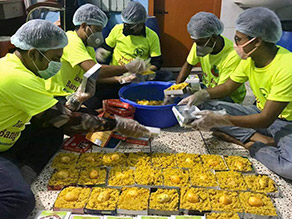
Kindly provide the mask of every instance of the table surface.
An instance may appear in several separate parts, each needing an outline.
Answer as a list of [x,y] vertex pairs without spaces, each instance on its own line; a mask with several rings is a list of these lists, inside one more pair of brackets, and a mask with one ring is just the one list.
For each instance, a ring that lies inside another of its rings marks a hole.
[[[231,155],[246,156],[251,160],[257,172],[261,174],[267,174],[272,178],[279,187],[282,192],[282,197],[277,198],[273,198],[276,206],[283,219],[288,219],[292,218],[292,182],[283,179],[272,172],[259,162],[249,156],[249,154],[247,150],[237,145],[217,140],[217,139],[212,136],[210,132],[202,132],[202,133],[188,129],[183,129],[177,126],[162,130],[160,135],[153,140],[152,147],[153,152],[160,152],[175,153],[180,152],[200,154],[208,154]],[[34,218],[37,211],[45,209],[47,210],[51,209],[55,201],[59,191],[48,191],[47,188],[48,181],[54,169],[50,168],[51,160],[31,187],[36,199],[36,207],[30,218]],[[129,145],[122,143],[118,151],[125,152],[129,149]]]

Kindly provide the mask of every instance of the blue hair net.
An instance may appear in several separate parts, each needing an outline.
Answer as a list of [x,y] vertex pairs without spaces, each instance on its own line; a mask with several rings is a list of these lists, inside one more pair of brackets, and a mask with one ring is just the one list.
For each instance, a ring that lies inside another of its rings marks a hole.
[[223,22],[219,20],[216,15],[213,14],[208,12],[200,12],[196,14],[195,14],[190,20],[187,26],[187,29],[192,38],[196,39],[205,38],[209,37],[213,35],[219,35],[223,32],[224,28]]
[[105,13],[98,7],[92,4],[86,4],[79,7],[74,14],[73,19],[73,23],[75,26],[80,25],[83,23],[87,23],[85,24],[90,25],[102,26],[103,28],[107,25],[108,19]]
[[37,19],[31,20],[21,26],[14,35],[10,38],[11,43],[17,47],[23,50],[28,50],[34,48],[44,51],[55,49],[64,48],[68,44],[68,40],[66,35],[63,30],[52,23],[48,21]]
[[146,22],[147,14],[145,9],[141,3],[134,1],[132,1],[128,3],[127,7],[123,10],[121,14],[122,20],[124,23],[131,24],[135,24],[144,23]]
[[272,11],[269,9],[261,7],[258,7],[254,8],[248,9],[241,13],[236,21],[236,30],[251,37],[260,37],[263,41],[273,43],[275,43],[279,41],[281,37],[282,33],[282,29],[281,25],[280,20],[276,14]]

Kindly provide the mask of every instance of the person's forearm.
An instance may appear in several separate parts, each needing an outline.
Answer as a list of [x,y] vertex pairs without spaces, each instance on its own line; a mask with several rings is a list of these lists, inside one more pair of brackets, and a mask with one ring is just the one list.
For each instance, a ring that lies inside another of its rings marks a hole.
[[187,62],[186,61],[182,67],[181,71],[180,71],[178,76],[176,80],[176,83],[180,83],[184,82],[190,73],[192,68],[194,67]]
[[128,71],[125,66],[120,66],[106,65],[102,65],[102,66],[99,72],[98,76],[99,80],[101,78],[108,78],[110,77],[122,75],[124,73],[128,72]]
[[158,70],[157,66],[153,65],[151,65],[150,68],[151,71],[155,71]]
[[97,79],[97,83],[100,84],[118,84],[119,82],[116,76],[112,77],[106,78],[101,78]]
[[226,118],[235,126],[246,128],[252,128],[256,129],[261,128],[268,128],[272,123],[273,122],[268,119],[267,119],[259,113],[260,114],[255,114],[243,116],[236,116],[226,115]]
[[240,83],[235,82],[230,79],[228,79],[225,83],[218,85],[212,88],[207,88],[207,90],[210,95],[211,99],[217,99],[229,96],[232,93],[242,85]]

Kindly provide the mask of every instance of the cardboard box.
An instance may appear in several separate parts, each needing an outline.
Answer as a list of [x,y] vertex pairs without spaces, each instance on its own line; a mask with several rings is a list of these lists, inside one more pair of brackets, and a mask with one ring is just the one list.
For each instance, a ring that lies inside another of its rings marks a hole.
[[46,210],[42,210],[41,212],[40,210],[35,218],[36,219],[53,218],[65,219],[69,219],[69,218],[71,214],[71,212],[61,211],[54,211]]
[[194,120],[198,118],[200,118],[200,116],[198,116],[194,115],[195,112],[199,112],[200,110],[199,108],[193,105],[189,108],[185,105],[182,105],[178,106],[174,106],[173,105],[172,110],[175,116],[178,121],[179,125],[182,127],[186,125]]
[[107,146],[106,145],[109,141],[111,137],[113,132],[111,131],[103,131],[99,132],[91,132],[86,135],[86,139],[98,146],[103,147]]
[[85,138],[85,136],[77,134],[70,138],[65,141],[63,145],[63,149],[70,151],[72,151],[80,153],[84,153],[90,149],[91,149],[93,144]]
[[187,88],[189,85],[187,82],[186,84],[182,89],[170,90],[171,87],[168,88],[164,90],[164,94],[167,95],[182,95],[186,93],[187,93]]
[[83,76],[82,82],[80,86],[81,86],[81,91],[84,92],[86,91],[86,87],[88,86],[87,84],[88,80],[91,80],[95,82],[97,78],[99,69],[101,68],[101,65],[97,63],[98,64],[96,64],[86,72]]
[[0,0],[0,19],[10,19],[12,18],[24,16],[24,5],[22,0]]

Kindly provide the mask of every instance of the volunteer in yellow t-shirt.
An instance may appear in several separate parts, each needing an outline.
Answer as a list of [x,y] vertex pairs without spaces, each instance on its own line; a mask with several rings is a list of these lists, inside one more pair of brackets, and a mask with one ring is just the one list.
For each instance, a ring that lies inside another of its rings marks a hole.
[[1,182],[0,185],[0,212],[1,218],[28,218],[35,205],[35,200],[29,186],[42,169],[60,147],[63,141],[63,133],[85,133],[91,131],[96,131],[115,130],[123,134],[135,137],[149,135],[149,131],[143,126],[133,120],[117,117],[114,119],[103,119],[85,113],[73,112],[67,109],[53,97],[52,93],[48,92],[45,87],[45,81],[57,73],[61,67],[60,59],[63,53],[63,49],[68,43],[67,37],[64,31],[48,21],[35,19],[28,22],[21,26],[17,32],[11,38],[11,43],[15,45],[16,49],[15,54],[8,54],[0,60],[0,171]]
[[[246,10],[239,16],[236,22],[235,49],[242,60],[237,68],[226,82],[216,87],[200,91],[181,101],[181,104],[185,103],[198,105],[203,102],[202,109],[221,110],[216,112],[206,110],[198,114],[203,116],[191,124],[192,128],[208,130],[214,128],[222,132],[216,134],[233,142],[237,142],[244,147],[249,149],[251,156],[256,158],[274,172],[285,178],[292,179],[292,79],[292,53],[285,49],[274,44],[280,40],[282,32],[280,20],[274,12],[266,8],[259,7]],[[249,81],[252,90],[257,100],[257,105],[245,106],[217,101],[206,101],[209,99],[220,98],[228,95],[246,81]],[[230,115],[224,115],[224,110]]]
[[[224,27],[222,22],[213,14],[208,12],[199,12],[193,16],[188,24],[188,30],[194,42],[186,61],[181,70],[176,80],[176,83],[180,83],[186,80],[192,69],[196,64],[200,63],[203,72],[202,79],[203,84],[208,88],[214,87],[227,81],[231,73],[235,70],[239,63],[240,59],[234,50],[232,41],[221,35],[220,35],[223,31]],[[245,86],[244,84],[223,100],[230,102],[240,103],[244,100],[246,92]]]
[[[62,67],[58,74],[47,81],[46,84],[47,89],[56,96],[61,96],[76,92],[80,86],[84,73],[94,66],[97,62],[95,56],[94,48],[99,47],[103,42],[102,29],[106,26],[108,19],[104,12],[94,5],[90,4],[85,4],[78,8],[74,14],[73,22],[76,27],[76,31],[69,31],[66,33],[68,38],[68,44],[64,49],[63,55],[61,59]],[[120,75],[126,72],[137,73],[144,71],[146,68],[145,62],[137,59],[122,66],[116,66],[102,65],[102,66],[98,73],[99,78],[115,76]]]

